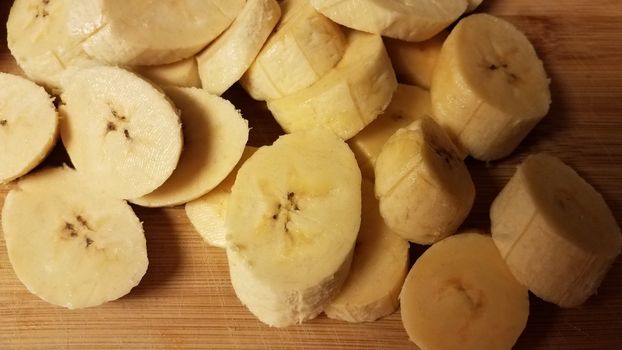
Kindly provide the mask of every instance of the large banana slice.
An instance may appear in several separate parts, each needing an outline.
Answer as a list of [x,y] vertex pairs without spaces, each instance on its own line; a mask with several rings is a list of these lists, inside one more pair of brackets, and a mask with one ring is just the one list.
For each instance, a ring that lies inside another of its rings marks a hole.
[[319,11],[332,20],[347,27],[367,32],[408,41],[422,41],[432,37],[447,27],[466,11],[467,5],[467,0],[437,0],[433,1],[425,0],[310,0],[311,4]]
[[453,233],[468,215],[475,197],[475,189],[468,170],[446,133],[430,117],[422,117],[405,128],[400,129],[388,139],[377,158],[375,165],[375,190],[380,202],[380,212],[388,227],[401,236],[413,242],[421,244],[431,244]]
[[2,227],[10,261],[17,276],[30,292],[50,303],[72,309],[95,306],[122,297],[138,284],[146,271],[148,263],[145,239],[141,223],[132,210],[124,201],[109,197],[93,190],[76,171],[68,168],[54,168],[40,171],[19,181],[14,189],[8,193],[2,212]]
[[61,97],[63,102],[59,109],[61,116],[61,137],[74,166],[92,182],[106,189],[110,195],[126,199],[137,198],[153,191],[167,180],[177,165],[181,152],[183,140],[179,118],[175,108],[164,94],[142,79],[132,73],[116,67],[92,67],[73,72],[69,75]]
[[448,37],[442,48],[433,76],[431,95],[435,118],[449,133],[458,146],[477,159],[486,160],[498,159],[510,154],[527,134],[547,113],[550,102],[549,83],[543,65],[527,38],[510,23],[486,14],[476,14],[461,20]]
[[327,127],[343,139],[349,139],[360,131],[386,109],[397,86],[397,81],[383,43],[379,36],[350,30],[347,34],[347,46],[342,60],[328,73],[314,84],[292,95],[279,99],[268,101],[268,106],[275,118],[285,131],[290,132],[309,129],[318,126]]
[[276,0],[247,0],[246,4],[240,13],[229,28],[203,52],[197,56],[199,72],[203,88],[214,94],[220,95],[239,80],[255,59],[277,23],[281,15],[281,10]]
[[247,146],[244,151],[240,160],[236,166],[226,178],[215,188],[201,197],[185,204],[185,212],[192,225],[207,243],[213,246],[221,248],[226,248],[226,235],[228,231],[225,223],[227,207],[232,187],[234,183],[239,169],[250,156],[255,153],[256,148]]
[[407,277],[400,295],[402,322],[411,340],[422,349],[451,350],[457,349],[470,350],[488,350],[511,349],[525,327],[529,312],[529,301],[527,289],[519,284],[512,275],[489,236],[472,232],[466,232],[449,237],[431,246],[415,263]]
[[138,1],[116,0],[70,0],[71,9],[68,25],[72,32],[82,33],[85,37],[82,46],[88,54],[110,64],[125,65],[156,65],[170,63],[193,56],[224,31],[238,14],[244,5],[244,0],[214,0]]
[[249,68],[239,82],[252,97],[258,100],[269,100],[283,97],[294,93],[312,84],[318,80],[337,64],[342,57],[345,50],[345,38],[339,26],[318,12],[310,5],[308,0],[285,0],[280,3],[282,14],[281,19],[276,29],[257,56],[255,61]]
[[364,177],[373,180],[374,178],[374,166],[376,159],[387,139],[399,129],[407,126],[417,119],[426,116],[431,116],[432,110],[429,92],[415,86],[399,84],[392,98],[391,102],[383,114],[377,118],[351,139],[348,142],[356,157]]
[[249,135],[248,123],[230,102],[201,89],[168,87],[164,90],[181,112],[184,135],[184,149],[176,169],[164,184],[152,192],[142,197],[132,200],[133,203],[149,207],[172,206],[185,203],[201,196],[214,188],[228,175],[238,162],[242,154]]
[[493,238],[504,259],[517,279],[539,297],[564,307],[573,307],[581,304],[595,292],[612,264],[622,250],[622,235],[614,217],[601,195],[572,169],[553,156],[540,154],[528,157],[519,167],[514,175],[492,204],[490,214]]
[[272,146],[259,148],[240,168],[228,202],[226,223],[229,230],[227,238],[227,253],[232,284],[238,297],[259,320],[269,325],[280,327],[294,324],[315,317],[338,292],[348,274],[361,216],[361,175],[353,155],[345,143],[328,130],[318,129],[282,136]]
[[385,225],[379,212],[378,201],[375,197],[373,183],[364,180],[362,184],[362,214],[361,225],[355,249],[350,273],[343,287],[339,293],[324,310],[328,317],[353,322],[370,322],[393,313],[399,305],[398,296],[408,269],[409,253],[409,243],[395,234]]
[[199,88],[201,87],[201,83],[198,72],[197,62],[194,56],[177,62],[168,64],[152,66],[138,66],[132,67],[132,70],[153,82],[161,86],[195,87]]
[[58,115],[50,97],[43,88],[23,78],[10,74],[0,73],[0,184],[9,182],[27,173],[39,164],[47,155],[55,143],[58,135]]

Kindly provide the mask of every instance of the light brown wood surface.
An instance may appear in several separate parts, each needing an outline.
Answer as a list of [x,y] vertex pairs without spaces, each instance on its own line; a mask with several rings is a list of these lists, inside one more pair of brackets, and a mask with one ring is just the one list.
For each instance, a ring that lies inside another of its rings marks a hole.
[[[188,222],[182,208],[149,210],[136,207],[136,212],[143,221],[146,232],[150,262],[149,270],[139,286],[122,299],[91,309],[72,311],[49,305],[29,293],[17,279],[8,261],[4,240],[0,238],[0,349],[187,349],[196,348],[235,349],[414,349],[402,327],[398,313],[374,323],[348,324],[328,319],[324,316],[302,325],[281,329],[270,328],[260,323],[238,302],[230,285],[224,251],[206,246]],[[475,207],[464,226],[489,229],[488,206],[518,164],[529,152],[548,151],[560,157],[575,168],[604,195],[618,221],[622,223],[622,0],[573,0],[561,1],[503,0],[486,0],[481,10],[504,17],[522,29],[532,41],[543,60],[552,80],[553,105],[550,112],[510,158],[488,164],[467,160],[478,189]],[[531,296],[531,312],[528,325],[515,349],[622,349],[622,260],[618,259],[599,290],[584,306],[574,309],[560,309]],[[251,101],[237,86],[225,95],[242,109],[252,127],[250,144],[255,145],[270,144],[281,131],[262,104]],[[20,73],[3,42],[0,48],[0,71]],[[4,26],[11,0],[3,0],[0,6],[0,37],[6,38]],[[45,164],[61,164],[65,158],[61,146],[57,148]],[[0,187],[1,201],[11,185]],[[413,258],[424,249],[415,248]]]

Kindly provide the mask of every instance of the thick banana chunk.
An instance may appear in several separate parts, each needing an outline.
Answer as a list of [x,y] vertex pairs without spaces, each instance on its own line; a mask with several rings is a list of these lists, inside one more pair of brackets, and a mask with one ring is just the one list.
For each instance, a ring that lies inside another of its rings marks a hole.
[[67,168],[54,168],[40,171],[26,177],[18,182],[16,188],[8,192],[2,212],[2,227],[10,261],[17,276],[30,292],[52,304],[72,309],[95,306],[122,297],[138,284],[147,270],[148,262],[145,238],[141,224],[129,205],[124,201],[106,196],[100,191],[96,191],[74,170]]
[[318,129],[282,136],[271,146],[259,148],[240,168],[228,202],[226,222],[229,232],[226,239],[231,280],[237,296],[260,321],[272,326],[282,327],[302,322],[317,316],[337,293],[348,275],[361,218],[361,176],[354,156],[346,144],[328,130]]
[[529,312],[528,290],[516,281],[501,257],[490,236],[472,232],[466,232],[449,237],[433,245],[415,262],[406,279],[400,295],[402,322],[411,340],[421,349],[446,350],[490,350],[511,349],[525,327]]
[[89,55],[107,63],[117,65],[157,65],[171,63],[193,56],[219,35],[228,27],[244,6],[244,0],[185,0],[163,1],[93,0],[70,0],[70,16],[67,24],[71,33],[81,33],[84,37],[83,48]]
[[30,81],[18,76],[4,73],[0,73],[0,184],[7,183],[27,173],[34,168],[45,158],[56,142],[58,134],[58,115],[50,97],[43,88]]
[[547,114],[551,98],[548,79],[542,63],[528,39],[510,23],[487,14],[476,14],[462,19],[449,35],[442,48],[433,76],[431,91],[434,116],[438,123],[446,129],[458,147],[480,160],[495,160],[509,155],[536,124]]
[[201,87],[201,82],[199,76],[197,62],[194,56],[177,62],[163,65],[149,66],[138,66],[132,67],[132,70],[160,86],[194,87],[199,88]]
[[239,80],[255,59],[274,28],[278,22],[281,15],[281,10],[276,0],[247,0],[246,4],[240,13],[228,29],[204,51],[197,56],[200,78],[204,89],[219,96]]
[[371,180],[374,180],[374,165],[382,147],[392,134],[399,129],[407,126],[417,119],[426,116],[431,116],[432,112],[431,102],[429,93],[421,88],[409,85],[399,84],[392,98],[391,102],[383,114],[367,126],[360,132],[348,141],[349,144],[356,157],[364,177]]
[[375,166],[375,190],[380,203],[380,212],[388,227],[404,238],[419,244],[431,244],[454,233],[469,213],[475,197],[475,189],[468,170],[448,136],[433,120],[427,117],[422,117],[405,128],[400,129],[388,139],[377,158]]
[[245,90],[256,100],[270,100],[280,98],[294,93],[309,86],[318,80],[337,64],[342,57],[345,50],[345,37],[338,25],[319,13],[310,5],[308,0],[285,0],[280,3],[282,14],[281,19],[277,27],[257,56],[255,61],[244,75],[240,81]]
[[399,305],[398,296],[408,270],[409,253],[409,246],[408,242],[395,234],[385,225],[379,212],[378,201],[375,197],[373,183],[364,180],[362,188],[362,214],[361,225],[355,249],[350,273],[344,285],[339,293],[324,310],[328,317],[351,322],[370,322],[393,313]]
[[183,141],[180,121],[176,109],[163,93],[144,80],[132,73],[116,67],[92,67],[68,73],[63,85],[64,91],[61,97],[63,103],[59,109],[61,117],[61,137],[74,166],[92,182],[104,189],[113,197],[126,199],[137,198],[153,191],[160,186],[169,178],[176,167],[180,157]]
[[564,307],[573,307],[581,304],[595,292],[612,264],[622,249],[622,235],[614,217],[601,195],[572,169],[553,156],[541,154],[528,157],[519,167],[514,175],[492,204],[490,214],[493,238],[504,259],[517,279],[540,298]]
[[344,140],[351,138],[371,122],[386,109],[397,86],[395,75],[381,38],[375,35],[350,30],[347,34],[347,46],[342,60],[328,73],[314,84],[292,95],[279,99],[268,101],[268,107],[282,128],[287,132],[306,130],[319,126],[327,127]]
[[330,0],[310,0],[311,4],[320,12],[337,23],[355,29],[407,41],[421,41],[429,39],[447,27],[466,11],[467,5],[467,0]]

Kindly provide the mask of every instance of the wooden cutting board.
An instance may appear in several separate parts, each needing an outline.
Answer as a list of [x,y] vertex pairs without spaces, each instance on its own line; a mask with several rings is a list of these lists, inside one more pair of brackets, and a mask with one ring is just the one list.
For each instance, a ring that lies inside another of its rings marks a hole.
[[[124,298],[96,308],[72,311],[49,305],[29,293],[15,277],[7,257],[4,241],[0,239],[0,349],[179,349],[202,348],[227,349],[417,349],[409,341],[397,313],[378,322],[354,325],[331,320],[323,316],[306,324],[282,329],[273,329],[261,324],[238,302],[230,285],[224,251],[205,245],[187,220],[182,208],[147,210],[136,207],[136,212],[143,221],[146,232],[150,262],[149,270],[139,286]],[[574,167],[604,195],[620,223],[622,216],[622,0],[577,0],[536,2],[529,0],[487,0],[480,10],[504,17],[522,29],[532,41],[543,60],[552,80],[553,103],[551,111],[510,158],[488,164],[468,160],[478,191],[474,209],[464,226],[489,229],[488,210],[491,201],[512,173],[515,166],[529,153],[547,151],[560,157]],[[622,260],[618,259],[597,294],[583,306],[575,309],[560,309],[531,296],[531,313],[528,324],[515,349],[622,349]],[[226,94],[244,113],[251,123],[251,145],[270,144],[281,133],[263,104],[251,101],[237,86]],[[3,42],[0,48],[0,71],[20,73]],[[61,164],[65,158],[61,146],[57,148],[45,164]],[[11,1],[4,0],[0,6],[0,22],[5,23]],[[11,185],[0,187],[1,201]],[[0,37],[7,37],[2,23]],[[422,253],[420,247],[414,255]]]

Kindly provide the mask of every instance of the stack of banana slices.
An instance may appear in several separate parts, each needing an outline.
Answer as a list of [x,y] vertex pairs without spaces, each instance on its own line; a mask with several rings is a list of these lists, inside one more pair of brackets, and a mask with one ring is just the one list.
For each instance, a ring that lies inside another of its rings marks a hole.
[[[528,291],[563,307],[577,306],[593,294],[622,248],[620,229],[602,197],[573,170],[553,156],[542,154],[527,158],[491,207],[492,233],[468,231],[456,234],[471,211],[476,191],[464,158],[492,161],[509,156],[548,111],[551,97],[545,68],[527,37],[509,22],[487,14],[471,14],[482,0],[252,0],[158,1],[82,0],[15,0],[7,24],[7,44],[27,78],[0,73],[0,183],[13,183],[2,210],[2,229],[15,274],[32,293],[53,304],[69,308],[90,307],[119,298],[139,283],[148,266],[144,229],[128,203],[148,207],[184,206],[189,220],[208,244],[226,250],[232,285],[240,301],[262,322],[277,328],[297,324],[325,313],[328,317],[351,322],[370,322],[393,313],[401,305],[402,322],[411,340],[423,349],[510,349],[525,326],[529,312]],[[249,125],[234,104],[220,96],[237,82],[254,99],[264,101],[286,134],[271,145],[248,147]],[[34,170],[53,147],[59,135],[72,166]],[[409,262],[409,244],[433,245],[415,262]]]

